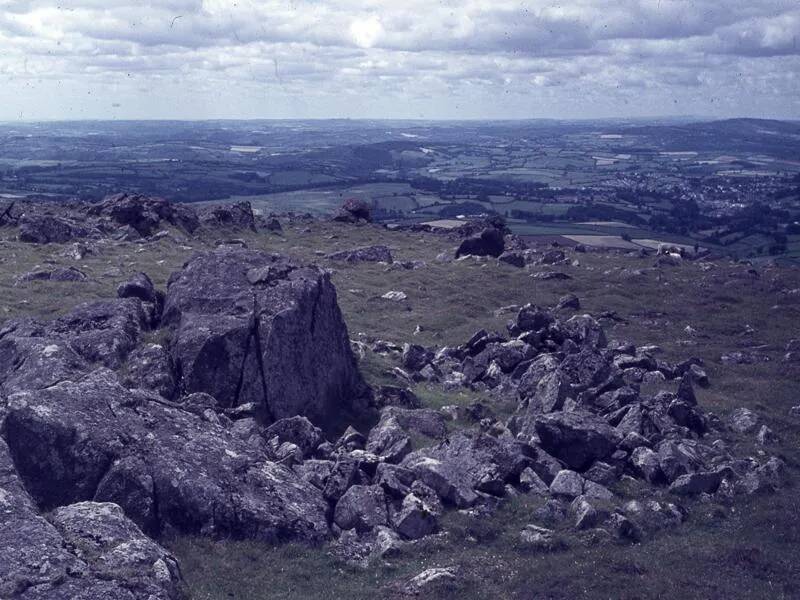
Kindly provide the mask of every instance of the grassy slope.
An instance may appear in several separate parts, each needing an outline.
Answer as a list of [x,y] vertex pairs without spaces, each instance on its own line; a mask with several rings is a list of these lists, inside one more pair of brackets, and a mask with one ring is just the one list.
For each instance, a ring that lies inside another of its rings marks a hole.
[[[703,357],[713,382],[711,388],[697,392],[705,408],[723,416],[740,405],[755,409],[782,439],[775,452],[795,467],[800,459],[800,427],[786,415],[789,407],[800,403],[800,368],[780,363],[781,349],[789,337],[800,337],[800,304],[787,305],[776,291],[780,280],[789,288],[800,287],[798,270],[768,269],[755,279],[743,267],[720,264],[705,273],[693,264],[632,277],[623,270],[651,267],[652,260],[609,254],[575,254],[581,266],[562,268],[574,277],[569,281],[535,282],[522,270],[489,262],[436,263],[434,256],[453,247],[444,237],[413,233],[391,233],[380,228],[313,223],[288,227],[283,235],[244,235],[250,245],[325,263],[316,253],[374,243],[388,243],[398,260],[425,260],[428,266],[418,270],[387,269],[382,265],[336,265],[333,277],[351,335],[442,345],[461,343],[479,327],[502,329],[506,318],[493,316],[498,307],[529,302],[548,305],[567,292],[577,293],[587,312],[613,310],[630,321],[611,330],[610,337],[662,345],[668,358]],[[321,549],[293,545],[272,548],[249,542],[219,542],[183,538],[166,540],[182,560],[184,572],[197,598],[372,598],[390,594],[385,584],[433,565],[460,566],[462,579],[454,588],[439,590],[441,596],[464,598],[658,598],[668,594],[696,598],[788,598],[800,596],[798,563],[793,558],[800,541],[795,515],[800,507],[794,488],[775,496],[753,499],[727,510],[695,506],[689,522],[672,534],[661,534],[639,546],[593,545],[565,531],[570,550],[548,555],[532,555],[516,544],[519,529],[529,521],[531,499],[514,500],[494,518],[479,522],[453,513],[445,521],[448,542],[432,542],[399,558],[362,572],[336,562]],[[0,258],[4,276],[0,282],[0,318],[24,315],[46,316],[66,310],[81,300],[107,297],[128,274],[143,269],[161,286],[192,252],[213,245],[214,239],[191,241],[186,248],[169,241],[102,247],[100,254],[77,262],[59,257],[60,246],[39,247],[5,241]],[[81,283],[31,282],[14,286],[15,275],[53,263],[79,266],[91,279]],[[748,366],[726,366],[719,362],[719,355],[748,342],[765,344],[772,362]],[[421,395],[431,406],[474,400],[474,394],[449,394],[420,388]],[[363,370],[372,382],[387,381],[383,372],[390,363],[371,359]],[[397,303],[378,298],[389,289],[406,292],[409,300]],[[751,435],[732,439],[742,452],[753,453]],[[689,324],[700,333],[693,338],[682,331]],[[746,324],[756,329],[752,336],[740,335]]]

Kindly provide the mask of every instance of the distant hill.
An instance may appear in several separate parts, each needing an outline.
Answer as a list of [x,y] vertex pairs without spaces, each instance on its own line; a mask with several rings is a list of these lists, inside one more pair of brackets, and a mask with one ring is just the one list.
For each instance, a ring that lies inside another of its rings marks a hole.
[[777,157],[793,159],[800,155],[800,122],[749,118],[738,118],[715,121],[689,123],[677,125],[652,125],[625,127],[618,129],[617,134],[644,136],[663,151],[705,151],[762,153]]

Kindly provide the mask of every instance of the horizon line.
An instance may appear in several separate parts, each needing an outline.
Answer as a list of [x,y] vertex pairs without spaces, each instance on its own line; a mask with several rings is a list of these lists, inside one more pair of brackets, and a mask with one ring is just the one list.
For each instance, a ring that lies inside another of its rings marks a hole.
[[791,123],[800,123],[800,116],[792,118],[770,117],[744,115],[725,117],[706,115],[653,115],[649,116],[634,116],[628,117],[616,116],[568,118],[560,117],[526,117],[522,118],[506,117],[429,118],[381,117],[377,118],[357,117],[254,117],[239,118],[235,117],[211,118],[119,118],[115,117],[105,118],[70,118],[0,120],[0,125],[31,124],[138,122],[209,123],[216,122],[326,122],[330,121],[361,122],[457,123],[476,123],[565,122],[569,123],[582,122],[614,121],[633,122],[664,120],[695,122],[719,122],[741,120],[776,121]]

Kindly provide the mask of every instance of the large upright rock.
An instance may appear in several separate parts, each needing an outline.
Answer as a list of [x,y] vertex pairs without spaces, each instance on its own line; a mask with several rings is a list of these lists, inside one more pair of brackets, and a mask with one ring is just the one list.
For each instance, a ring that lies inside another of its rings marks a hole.
[[327,273],[315,267],[299,265],[282,256],[247,250],[220,250],[195,256],[170,278],[161,325],[176,328],[172,351],[177,370],[182,376],[183,392],[209,392],[224,408],[252,402],[260,407],[262,419],[266,422],[302,414],[322,426],[343,410],[358,408],[367,391],[350,346],[347,330],[337,303],[336,292]]

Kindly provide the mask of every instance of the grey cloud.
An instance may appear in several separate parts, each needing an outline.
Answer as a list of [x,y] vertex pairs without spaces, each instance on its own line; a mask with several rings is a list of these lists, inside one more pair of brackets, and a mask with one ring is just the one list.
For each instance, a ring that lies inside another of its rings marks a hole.
[[[704,97],[737,91],[794,115],[798,90],[800,9],[796,0],[617,0],[613,3],[579,0],[560,4],[549,1],[471,0],[432,2],[425,0],[167,0],[147,3],[128,0],[74,0],[64,9],[54,0],[0,0],[0,75],[16,86],[30,86],[33,77],[45,87],[49,80],[72,89],[93,88],[97,94],[124,93],[173,85],[199,99],[222,86],[244,90],[230,108],[246,115],[259,104],[255,98],[299,94],[312,115],[326,107],[345,114],[353,97],[369,98],[386,117],[426,107],[435,113],[459,98],[459,110],[468,115],[470,96],[475,110],[493,109],[517,114],[530,108],[532,99],[556,112],[584,105],[589,112],[615,104],[609,99],[641,99],[647,108],[670,108],[677,102],[711,106]],[[21,98],[13,98],[7,114],[16,114]],[[764,99],[766,90],[782,96]]]

